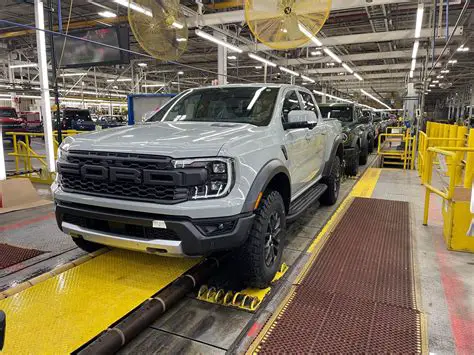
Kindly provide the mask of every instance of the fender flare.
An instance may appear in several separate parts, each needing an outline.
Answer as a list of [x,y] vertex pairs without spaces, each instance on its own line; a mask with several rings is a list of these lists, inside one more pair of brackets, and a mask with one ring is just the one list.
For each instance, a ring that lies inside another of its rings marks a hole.
[[268,162],[261,168],[253,182],[245,200],[242,210],[242,213],[254,211],[254,206],[259,194],[264,191],[268,186],[271,181],[276,175],[280,173],[284,173],[287,177],[290,183],[290,192],[291,190],[291,178],[289,172],[287,168],[280,160],[275,159]]
[[[328,161],[325,162],[325,164],[323,172],[323,177],[329,176],[332,170],[332,166],[334,161],[335,156],[336,157],[339,146],[342,146],[342,149],[344,149],[343,139],[342,138],[342,133],[335,138],[335,139],[332,146],[331,154]],[[344,153],[342,158],[343,159],[344,157]]]

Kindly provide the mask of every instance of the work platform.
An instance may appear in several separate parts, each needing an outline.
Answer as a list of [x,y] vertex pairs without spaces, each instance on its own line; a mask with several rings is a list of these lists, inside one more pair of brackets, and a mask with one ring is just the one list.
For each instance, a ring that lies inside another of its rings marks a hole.
[[[472,267],[474,261],[471,254],[450,252],[445,249],[442,234],[441,200],[432,195],[429,227],[422,226],[424,189],[415,171],[373,168],[366,171],[359,181],[349,179],[342,184],[339,204],[332,207],[311,208],[289,228],[284,260],[290,268],[273,287],[256,312],[197,300],[197,290],[191,292],[121,350],[122,354],[155,353],[243,353],[256,350],[266,353],[265,335],[269,341],[280,332],[294,340],[298,339],[283,316],[277,320],[281,310],[296,306],[295,311],[308,315],[313,323],[294,322],[294,326],[318,332],[313,339],[319,344],[315,351],[328,352],[371,352],[423,352],[469,354],[474,353],[472,334],[474,316]],[[199,260],[170,259],[114,250],[90,256],[76,249],[70,240],[58,231],[49,205],[38,209],[0,215],[0,242],[41,252],[40,254],[0,270],[0,285],[4,299],[0,301],[0,307],[7,312],[7,335],[4,353],[68,353],[78,349],[196,264]],[[366,336],[371,330],[371,319],[384,312],[384,322],[379,329],[401,337],[392,336],[392,345],[398,340],[406,348],[390,347],[382,336]],[[297,288],[305,288],[312,307],[303,309],[294,295]],[[377,224],[369,221],[387,221],[388,215],[391,227],[383,231],[376,230]],[[307,351],[301,342],[290,348],[280,348],[288,352]],[[337,262],[344,264],[351,274],[337,273]],[[357,347],[348,347],[347,334],[352,335]],[[388,276],[380,280],[378,270],[385,270]],[[346,297],[336,308],[336,295]],[[315,282],[310,288],[304,275]],[[349,321],[361,318],[354,328]],[[394,324],[399,318],[404,326]],[[350,259],[351,251],[359,254]],[[396,236],[396,247],[390,244]],[[349,261],[353,262],[353,268],[347,268]],[[395,255],[388,251],[404,251]],[[386,239],[377,239],[381,233]],[[359,346],[365,338],[365,347]],[[340,336],[330,335],[331,330]],[[371,251],[370,258],[364,256]]]

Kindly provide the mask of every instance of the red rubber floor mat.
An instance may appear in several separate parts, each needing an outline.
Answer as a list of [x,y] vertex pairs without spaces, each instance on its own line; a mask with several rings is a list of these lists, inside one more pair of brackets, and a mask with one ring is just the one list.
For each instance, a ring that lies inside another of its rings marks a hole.
[[421,314],[416,307],[410,228],[409,205],[405,202],[356,198],[341,219],[283,310],[267,332],[256,349],[258,353],[401,353],[406,354],[420,353],[422,345]]
[[28,249],[14,246],[2,243],[0,243],[0,270],[11,266],[39,255],[44,253],[38,250],[32,249]]

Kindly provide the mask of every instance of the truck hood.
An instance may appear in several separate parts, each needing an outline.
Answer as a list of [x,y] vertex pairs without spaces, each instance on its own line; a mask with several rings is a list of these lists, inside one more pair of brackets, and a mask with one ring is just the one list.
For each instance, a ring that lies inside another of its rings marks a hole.
[[249,136],[252,132],[253,125],[237,123],[191,122],[161,122],[157,123],[147,123],[139,125],[114,128],[68,137],[64,144],[63,148],[69,150],[98,151],[121,152],[162,155],[177,158],[202,157],[217,156],[223,145],[227,142],[242,136]]

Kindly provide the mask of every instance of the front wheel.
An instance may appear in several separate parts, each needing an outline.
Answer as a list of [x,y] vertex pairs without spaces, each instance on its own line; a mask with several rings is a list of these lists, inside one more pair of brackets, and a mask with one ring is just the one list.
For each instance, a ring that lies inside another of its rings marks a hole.
[[341,181],[341,163],[339,157],[336,156],[334,161],[332,167],[330,175],[322,181],[329,187],[320,198],[320,202],[325,205],[334,205],[337,201],[339,194],[340,187]]
[[346,160],[345,165],[345,173],[347,176],[351,176],[353,177],[357,176],[359,168],[359,155],[360,149],[358,145],[357,145],[353,154],[350,159],[351,160]]
[[360,165],[364,165],[366,164],[368,160],[368,156],[369,152],[368,145],[370,142],[367,142],[367,146],[366,144],[361,150],[359,158],[359,163]]
[[268,287],[276,274],[280,267],[286,234],[286,218],[284,202],[280,194],[276,191],[270,191],[264,195],[256,212],[255,218],[248,236],[247,240],[238,252],[238,259],[245,281],[249,287],[263,288]]
[[374,150],[374,144],[375,146],[374,141],[375,141],[374,138],[370,137],[369,139],[368,146],[368,153],[372,153]]

